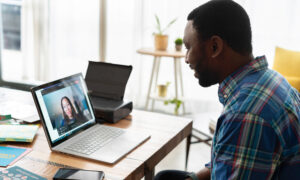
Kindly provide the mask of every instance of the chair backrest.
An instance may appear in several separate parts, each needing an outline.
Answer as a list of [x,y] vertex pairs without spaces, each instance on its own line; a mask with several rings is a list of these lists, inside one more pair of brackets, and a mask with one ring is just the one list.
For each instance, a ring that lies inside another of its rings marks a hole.
[[278,47],[276,47],[275,52],[275,57],[274,62],[273,69],[277,71],[285,77],[291,85],[297,89],[300,93],[300,52],[289,50]]

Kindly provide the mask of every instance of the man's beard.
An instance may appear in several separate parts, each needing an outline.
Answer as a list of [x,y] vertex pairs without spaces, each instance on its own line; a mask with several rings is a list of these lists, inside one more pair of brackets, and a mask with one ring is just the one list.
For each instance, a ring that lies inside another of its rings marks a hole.
[[196,70],[196,72],[198,75],[198,82],[200,86],[204,87],[208,87],[217,83],[217,80],[216,82],[214,75],[215,77],[215,74],[208,71],[205,71],[201,73]]
[[201,64],[200,62],[203,62],[204,59],[207,59],[204,53],[204,56],[199,62],[196,66],[195,69],[195,71],[197,75],[199,85],[203,87],[208,87],[217,83],[218,83],[217,73],[213,72],[213,71],[206,67],[202,67],[202,71],[200,73],[201,66],[205,65],[203,63]]

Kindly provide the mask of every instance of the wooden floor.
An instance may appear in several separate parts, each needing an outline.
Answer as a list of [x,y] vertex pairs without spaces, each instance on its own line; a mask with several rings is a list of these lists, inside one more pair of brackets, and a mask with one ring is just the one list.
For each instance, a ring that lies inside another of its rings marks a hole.
[[[185,163],[186,143],[186,139],[182,142],[172,151],[155,167],[155,173],[157,173],[162,170],[185,170]],[[211,149],[210,146],[204,143],[195,143],[197,144],[192,144],[190,147],[190,151],[188,164],[187,171],[192,172],[196,172],[203,168],[206,163],[210,162],[211,153]],[[186,116],[187,118],[191,118],[193,119],[198,118],[197,114],[191,114]],[[155,112],[162,113],[164,112],[157,111]],[[206,122],[206,123],[208,127],[209,122]],[[202,123],[204,123],[202,119]]]
[[[196,172],[200,170],[200,169],[204,167],[204,165],[210,161],[210,148],[211,147],[206,144],[202,143],[196,143],[198,144],[193,144],[191,145],[187,171],[191,171]],[[166,156],[156,167],[155,171],[156,173],[162,170],[173,169],[180,170],[184,170],[185,158],[186,139],[184,141]]]

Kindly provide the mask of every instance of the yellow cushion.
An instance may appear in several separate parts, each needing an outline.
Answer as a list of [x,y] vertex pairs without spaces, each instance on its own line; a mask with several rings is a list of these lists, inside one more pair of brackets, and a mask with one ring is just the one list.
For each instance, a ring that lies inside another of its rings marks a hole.
[[300,92],[300,77],[286,77],[287,81],[295,88]]
[[300,78],[300,52],[288,50],[278,47],[276,47],[275,52],[275,57],[274,62],[273,69],[277,71],[285,77],[291,85],[300,91],[300,86],[299,82]]

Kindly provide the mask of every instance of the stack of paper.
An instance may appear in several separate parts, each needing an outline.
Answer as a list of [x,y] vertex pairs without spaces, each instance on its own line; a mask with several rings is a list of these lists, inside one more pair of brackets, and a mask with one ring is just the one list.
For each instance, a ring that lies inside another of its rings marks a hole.
[[16,125],[11,124],[7,125],[0,125],[0,141],[10,141],[27,142],[32,142],[37,131],[39,126],[37,125]]
[[27,91],[18,90],[14,89],[0,87],[0,115],[3,114],[11,114],[12,118],[17,119],[25,120],[25,122],[29,122],[31,123],[39,119],[37,110],[34,104],[34,102],[31,93]]

